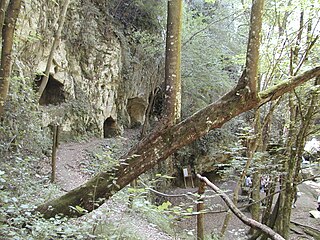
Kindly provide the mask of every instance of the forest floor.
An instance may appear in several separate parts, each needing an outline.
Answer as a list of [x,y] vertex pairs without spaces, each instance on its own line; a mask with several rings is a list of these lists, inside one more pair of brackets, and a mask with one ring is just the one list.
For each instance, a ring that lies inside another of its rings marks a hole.
[[[106,139],[91,139],[85,142],[60,144],[57,154],[57,171],[56,184],[64,191],[68,191],[82,184],[92,176],[92,172],[87,169],[89,162],[92,161],[92,154],[108,148],[112,149],[116,156],[123,155],[137,139],[137,131],[133,130],[129,130],[121,137]],[[123,239],[157,239],[161,240],[172,239],[195,239],[196,217],[192,217],[176,222],[175,231],[178,236],[182,236],[181,232],[188,233],[190,237],[185,237],[181,238],[170,235],[161,230],[156,224],[150,223],[144,215],[128,209],[128,206],[120,201],[110,199],[102,207],[109,215],[102,221],[111,222],[117,230],[122,229],[130,229],[134,238],[127,237]],[[320,219],[312,218],[309,213],[310,210],[315,210],[317,206],[316,198],[320,193],[320,179],[318,182],[312,181],[306,181],[298,187],[301,194],[296,203],[296,207],[292,209],[291,221],[319,229],[320,224]],[[247,232],[249,228],[233,215],[229,224],[225,239],[247,239]],[[220,232],[226,212],[205,214],[205,232],[207,236]],[[208,191],[209,200],[205,202],[206,206],[212,206],[215,212],[226,208],[220,197],[214,195]],[[296,225],[293,225],[290,239],[313,239],[304,233],[304,231]],[[196,188],[176,188],[168,190],[167,194],[183,194],[189,192],[197,192]],[[236,183],[229,181],[227,182],[214,183],[223,189],[229,189],[229,193],[231,194]],[[187,203],[185,198],[180,197],[178,198],[169,198],[168,200],[175,205],[179,205],[182,202]],[[243,212],[249,216],[248,210]]]

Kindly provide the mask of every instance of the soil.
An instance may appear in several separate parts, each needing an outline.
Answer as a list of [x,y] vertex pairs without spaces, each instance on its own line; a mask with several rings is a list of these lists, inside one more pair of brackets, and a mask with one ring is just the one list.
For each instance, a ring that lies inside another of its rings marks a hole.
[[[84,171],[84,167],[88,161],[92,159],[92,153],[99,149],[111,146],[116,149],[116,155],[121,155],[130,148],[133,143],[137,141],[138,130],[128,130],[122,137],[99,139],[91,139],[88,141],[80,143],[70,143],[60,144],[57,154],[57,170],[56,183],[62,190],[67,191],[77,187],[90,178],[92,174],[88,171]],[[171,236],[161,231],[159,227],[150,223],[144,218],[142,214],[137,214],[129,210],[127,205],[111,199],[99,209],[99,213],[108,211],[113,208],[112,217],[105,217],[103,221],[109,221],[116,225],[118,228],[123,227],[132,229],[134,235],[139,237],[139,239],[159,239],[163,240],[179,238]],[[305,182],[299,186],[300,195],[296,203],[296,207],[292,209],[292,221],[315,228],[319,230],[320,223],[320,219],[312,218],[309,213],[310,210],[315,210],[317,206],[316,198],[320,193],[320,179],[318,182],[310,181]],[[247,233],[249,228],[233,215],[230,221],[228,229],[224,239],[247,239]],[[205,232],[207,236],[220,232],[226,212],[212,213],[205,215]],[[196,217],[195,216],[184,219],[180,219],[177,223],[177,228],[179,232],[185,232],[189,233],[191,239],[195,239]],[[207,190],[206,195],[210,197],[205,202],[205,206],[210,206],[214,212],[227,209],[220,197]],[[309,236],[301,229],[295,225],[292,232],[290,239],[314,239]],[[196,192],[198,188],[174,188],[167,192],[167,194],[184,194],[190,192]],[[214,182],[222,189],[227,190],[230,195],[232,191],[235,186],[235,182],[230,181],[228,182]],[[193,203],[184,197],[166,198],[174,205]],[[249,211],[244,211],[245,214],[249,216]]]

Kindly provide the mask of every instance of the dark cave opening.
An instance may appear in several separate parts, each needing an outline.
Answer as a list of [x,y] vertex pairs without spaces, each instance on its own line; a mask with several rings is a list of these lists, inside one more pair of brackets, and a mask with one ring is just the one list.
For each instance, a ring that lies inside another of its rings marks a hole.
[[141,98],[135,97],[137,98],[133,98],[129,99],[128,98],[127,111],[130,117],[130,122],[131,128],[137,127],[142,126],[145,120],[145,112],[146,108],[144,100]]
[[[50,104],[54,105],[58,105],[64,102],[65,102],[65,93],[63,89],[64,85],[53,77],[54,76],[50,75],[49,76],[48,82],[40,99],[39,102],[40,105],[50,105]],[[35,81],[37,88],[39,88],[43,78],[43,76],[37,76],[36,80]]]
[[104,122],[103,128],[104,134],[103,133],[104,138],[110,138],[119,135],[119,131],[115,120],[111,117],[108,117]]

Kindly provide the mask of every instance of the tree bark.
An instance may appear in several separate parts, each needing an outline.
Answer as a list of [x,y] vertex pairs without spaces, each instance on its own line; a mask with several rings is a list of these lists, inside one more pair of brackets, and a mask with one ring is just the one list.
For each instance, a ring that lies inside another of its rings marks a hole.
[[[306,105],[305,113],[300,98],[295,91],[292,91],[289,96],[289,106],[290,120],[288,123],[289,128],[288,135],[286,142],[286,155],[287,157],[284,162],[284,169],[285,173],[282,177],[282,181],[285,186],[285,192],[280,193],[280,204],[279,213],[277,220],[277,228],[279,233],[286,239],[289,237],[290,227],[290,220],[292,204],[297,190],[295,181],[297,180],[299,174],[302,158],[303,150],[307,136],[307,131],[310,127],[312,120],[312,116],[315,110],[314,105],[317,100],[317,94],[312,94],[310,101]],[[300,23],[295,48],[291,51],[290,66],[289,72],[293,77],[299,71],[303,63],[307,58],[309,52],[317,38],[317,37],[312,41],[309,40],[307,48],[305,49],[305,53],[299,58],[299,54],[301,46],[302,32],[304,28],[304,12],[301,10],[300,17]]]
[[[224,123],[244,112],[257,107],[271,100],[276,99],[285,93],[290,91],[295,87],[305,82],[310,79],[320,75],[320,66],[303,73],[305,74],[294,77],[258,94],[248,87],[249,82],[245,82],[247,71],[244,71],[236,87],[217,101],[209,105],[176,125],[172,125],[164,122],[158,129],[143,139],[124,156],[120,160],[118,165],[106,171],[100,173],[81,186],[56,199],[39,206],[37,210],[44,214],[44,217],[49,218],[59,213],[69,216],[79,216],[84,213],[72,211],[69,206],[79,206],[87,211],[91,211],[102,204],[104,200],[109,198],[116,192],[124,187],[141,174],[151,169],[157,164],[165,160],[173,153],[182,147],[207,134],[210,130],[221,127]],[[248,54],[245,68],[249,69],[256,56],[255,54]],[[258,44],[249,45],[247,45],[253,48],[259,48]],[[253,51],[253,49],[248,49],[248,52]],[[262,0],[256,1],[261,4]],[[258,65],[253,64],[256,69]],[[254,23],[259,25],[259,21]],[[254,52],[259,53],[256,49]],[[174,78],[173,74],[169,72]]]
[[6,0],[0,0],[0,22],[1,30],[0,28],[1,39],[2,37],[2,30],[5,16],[6,8],[5,10],[6,6]]
[[293,89],[293,87],[297,86],[316,76],[320,76],[320,66],[319,66],[280,84],[259,94],[260,97],[254,97],[249,93],[247,88],[242,89],[236,88],[232,90],[216,102],[211,104],[179,123],[170,127],[160,129],[154,132],[145,138],[140,142],[125,156],[119,161],[119,165],[107,171],[98,174],[86,183],[58,198],[39,206],[37,210],[44,214],[45,217],[49,218],[59,213],[62,213],[68,216],[80,216],[81,213],[70,211],[70,206],[79,206],[89,211],[94,210],[94,203],[97,207],[102,204],[104,200],[109,198],[116,192],[124,187],[141,174],[149,170],[158,163],[164,160],[173,153],[182,147],[207,134],[210,130],[221,127],[224,123],[244,112],[259,106],[272,99],[276,96],[281,96],[279,92],[283,94]]
[[167,28],[166,43],[166,49],[165,72],[165,81],[166,87],[165,92],[165,114],[164,118],[167,125],[172,125],[180,120],[181,110],[181,72],[180,68],[181,62],[181,39],[182,17],[182,0],[169,0],[168,3]]
[[257,0],[252,2],[252,6],[250,22],[249,40],[248,41],[246,60],[246,65],[244,78],[243,78],[238,82],[244,86],[248,86],[253,95],[258,91],[257,86],[258,69],[259,61],[259,52],[261,36],[262,20],[262,15],[264,4],[264,0]]
[[3,113],[4,109],[4,104],[7,98],[9,87],[10,78],[11,70],[11,55],[13,43],[14,33],[16,22],[20,11],[21,5],[21,0],[10,0],[4,19],[4,24],[2,27],[2,50],[1,55],[0,78],[0,117]]
[[[252,1],[252,6],[250,22],[249,39],[247,48],[246,65],[243,75],[239,80],[238,85],[243,87],[247,86],[253,96],[256,96],[257,88],[257,77],[259,61],[260,36],[261,32],[262,24],[262,15],[264,4],[264,0],[258,0],[256,1]],[[250,165],[255,151],[257,146],[255,139],[254,142],[248,146],[248,160],[235,189],[235,193],[233,199],[234,203],[237,203],[238,199],[238,193],[241,186],[243,180]],[[223,225],[220,233],[223,237],[227,229],[228,225],[231,218],[231,213],[229,210],[225,217]],[[255,130],[256,132],[256,125]]]

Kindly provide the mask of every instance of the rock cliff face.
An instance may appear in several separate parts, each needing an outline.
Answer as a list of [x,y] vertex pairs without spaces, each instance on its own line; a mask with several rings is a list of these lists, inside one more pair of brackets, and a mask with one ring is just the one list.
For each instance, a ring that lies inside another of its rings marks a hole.
[[[112,7],[116,6],[119,13],[127,1],[108,1],[104,3],[93,1],[77,1],[70,4],[60,43],[55,51],[48,84],[40,100],[44,110],[43,119],[45,125],[56,123],[60,124],[65,132],[76,133],[92,132],[102,137],[110,137],[121,133],[123,127],[132,127],[143,124],[145,117],[145,112],[149,102],[149,95],[161,78],[160,66],[162,61],[150,55],[140,46],[134,36],[135,32],[143,32],[144,29],[133,28],[131,24],[116,18],[115,11],[114,15],[110,14]],[[18,25],[17,34],[20,41],[15,50],[18,54],[18,60],[14,63],[14,68],[20,70],[24,76],[31,76],[38,86],[41,81],[41,75],[45,70],[49,53],[52,45],[61,7],[54,1],[25,1]]]

